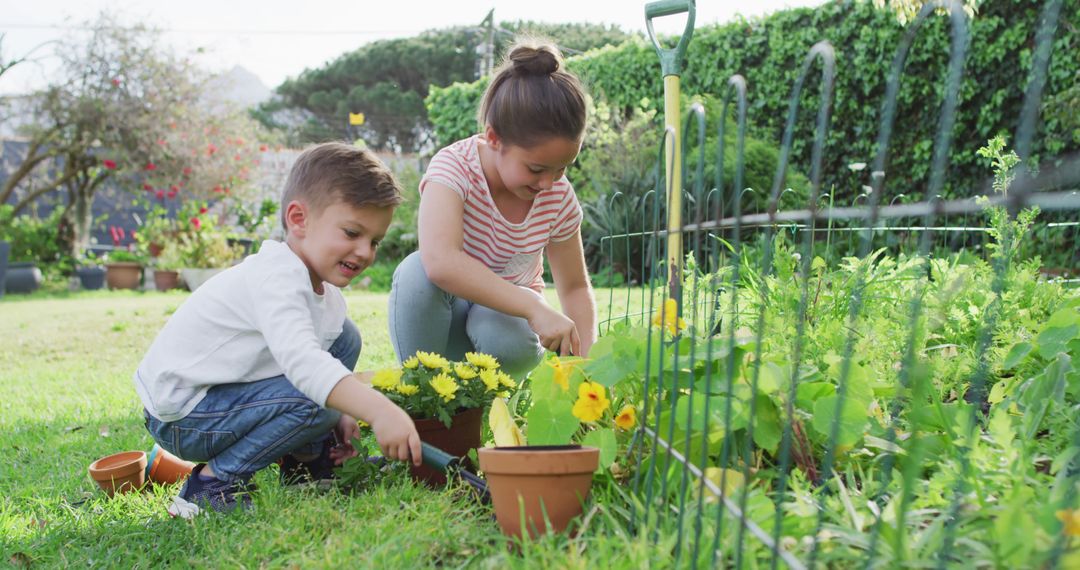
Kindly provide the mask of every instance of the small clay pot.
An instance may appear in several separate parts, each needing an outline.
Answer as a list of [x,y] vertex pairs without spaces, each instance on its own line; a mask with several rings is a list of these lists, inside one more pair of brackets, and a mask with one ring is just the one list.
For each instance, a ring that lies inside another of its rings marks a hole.
[[147,454],[142,451],[128,451],[107,456],[97,460],[90,464],[88,471],[92,479],[111,497],[118,493],[125,493],[142,488],[145,482],[145,470],[147,463]]
[[106,265],[106,281],[109,289],[137,289],[142,277],[142,267],[139,263],[131,262],[111,262]]
[[191,473],[195,464],[180,458],[155,444],[148,456],[146,470],[146,480],[157,484],[170,485],[187,478]]
[[559,533],[565,530],[572,520],[581,514],[592,483],[593,474],[599,466],[599,448],[571,445],[567,446],[539,446],[482,448],[478,452],[480,467],[486,478],[497,520],[504,535],[522,537],[522,510],[527,532],[531,538],[547,532],[548,520],[554,532]]
[[[483,408],[472,408],[454,415],[449,429],[439,419],[416,419],[414,423],[421,441],[429,444],[453,456],[467,458],[469,451],[480,447],[484,417]],[[447,482],[445,474],[426,465],[415,466],[410,464],[410,471],[414,479],[435,488],[444,486]]]
[[153,274],[156,289],[159,291],[168,291],[179,287],[179,271],[163,270],[155,270]]

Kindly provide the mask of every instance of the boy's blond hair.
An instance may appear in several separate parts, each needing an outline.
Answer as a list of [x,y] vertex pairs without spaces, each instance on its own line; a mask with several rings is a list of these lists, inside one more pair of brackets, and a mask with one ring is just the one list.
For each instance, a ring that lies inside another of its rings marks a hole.
[[285,215],[287,205],[294,200],[304,202],[315,213],[319,213],[338,199],[353,207],[396,207],[404,201],[402,189],[389,169],[370,151],[340,142],[330,142],[314,145],[304,150],[291,168],[281,200],[282,227],[288,231]]

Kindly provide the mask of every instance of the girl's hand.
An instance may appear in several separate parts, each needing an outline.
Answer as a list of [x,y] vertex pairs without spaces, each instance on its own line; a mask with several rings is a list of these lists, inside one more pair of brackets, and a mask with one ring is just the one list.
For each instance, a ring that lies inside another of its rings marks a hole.
[[580,342],[575,323],[568,317],[553,309],[545,303],[541,302],[536,312],[528,318],[529,327],[538,335],[541,345],[546,349],[564,356],[580,354]]

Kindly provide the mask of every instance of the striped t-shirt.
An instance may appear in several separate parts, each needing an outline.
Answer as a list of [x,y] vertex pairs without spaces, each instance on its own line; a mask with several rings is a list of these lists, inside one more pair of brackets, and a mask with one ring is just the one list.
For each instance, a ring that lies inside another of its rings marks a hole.
[[571,238],[580,227],[582,212],[573,188],[564,176],[555,182],[552,188],[537,194],[524,222],[512,223],[506,220],[493,203],[478,153],[479,135],[456,142],[440,150],[432,159],[420,183],[419,189],[422,194],[427,182],[436,182],[452,189],[463,200],[463,248],[465,252],[485,265],[502,278],[514,284],[531,288],[538,291],[544,288],[542,256],[545,246],[550,242],[559,242]]

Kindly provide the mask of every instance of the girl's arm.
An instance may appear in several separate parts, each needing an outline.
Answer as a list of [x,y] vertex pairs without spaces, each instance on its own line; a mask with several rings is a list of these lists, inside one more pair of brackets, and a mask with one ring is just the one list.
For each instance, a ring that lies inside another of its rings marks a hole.
[[564,311],[574,322],[580,338],[580,351],[574,354],[586,357],[596,339],[596,313],[595,300],[583,254],[583,248],[579,229],[571,238],[558,242],[549,243],[546,249],[549,263],[559,298]]
[[464,206],[460,197],[446,185],[428,181],[421,197],[418,226],[421,261],[429,280],[444,291],[506,314],[527,319],[531,329],[538,334],[542,346],[562,354],[577,353],[579,346],[574,321],[553,309],[536,293],[505,281],[487,267],[463,251],[463,226]]

